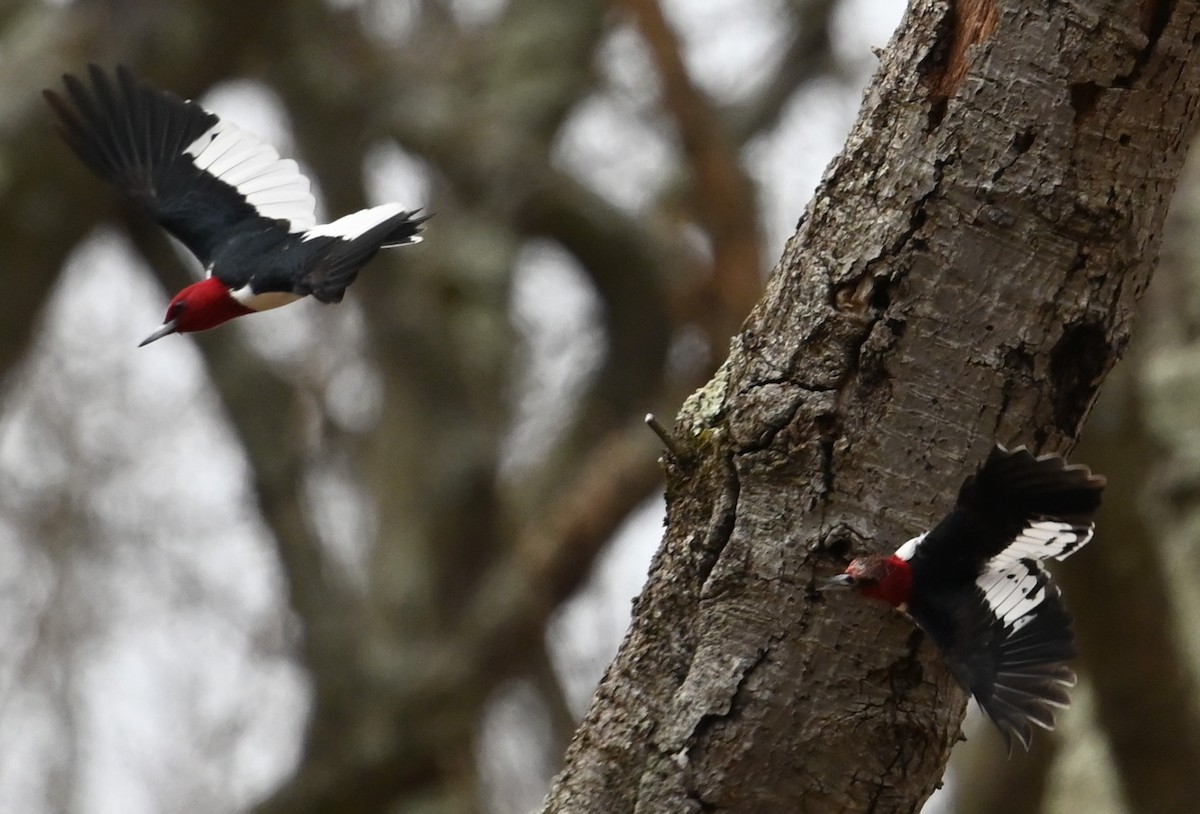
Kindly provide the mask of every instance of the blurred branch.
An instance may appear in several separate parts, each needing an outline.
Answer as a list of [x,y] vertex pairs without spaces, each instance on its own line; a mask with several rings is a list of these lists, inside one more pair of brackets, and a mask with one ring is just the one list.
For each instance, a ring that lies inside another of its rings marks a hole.
[[[457,217],[474,217],[480,209],[513,229],[515,238],[544,237],[555,241],[579,260],[603,302],[608,352],[582,400],[576,420],[545,465],[518,491],[527,508],[551,500],[570,472],[609,431],[646,410],[658,397],[672,327],[664,282],[675,259],[641,221],[620,210],[555,166],[550,153],[558,132],[576,102],[594,87],[592,61],[596,44],[603,33],[604,3],[566,6],[531,1],[512,4],[502,22],[502,32],[488,50],[465,37],[436,62],[436,87],[398,87],[387,117],[388,128],[404,146],[431,162],[450,186],[446,203],[459,208]],[[505,276],[515,244],[489,251],[483,272]],[[556,31],[553,38],[535,38],[534,31]],[[453,223],[448,217],[430,228]]]
[[[356,292],[365,296],[371,349],[385,378],[388,408],[372,438],[365,464],[368,485],[380,508],[380,537],[371,558],[373,625],[365,630],[376,664],[361,665],[375,698],[362,698],[354,719],[372,747],[368,757],[352,741],[307,752],[305,769],[260,808],[264,812],[315,810],[365,811],[404,794],[455,795],[454,780],[483,702],[506,676],[524,673],[544,646],[542,632],[547,616],[582,581],[613,529],[660,482],[649,437],[638,427],[638,444],[609,444],[604,436],[660,370],[667,334],[655,312],[662,294],[635,290],[656,284],[651,262],[621,264],[619,252],[631,243],[615,212],[571,184],[552,185],[550,147],[572,105],[591,87],[591,61],[603,9],[523,0],[509,5],[485,48],[465,37],[451,47],[436,38],[423,73],[394,69],[422,55],[388,53],[394,68],[379,70],[380,87],[395,91],[396,106],[372,104],[372,94],[334,94],[304,88],[326,82],[321,75],[277,78],[296,115],[305,150],[322,178],[336,179],[329,199],[339,211],[358,205],[357,151],[337,142],[340,120],[373,120],[430,163],[451,188],[443,191],[435,233],[421,253],[426,267],[408,275],[366,274]],[[504,232],[515,223],[519,234],[553,231],[599,280],[620,268],[620,282],[603,290],[617,349],[608,362],[620,375],[593,391],[598,398],[625,403],[594,425],[563,466],[588,472],[579,486],[564,488],[565,476],[548,482],[550,527],[518,533],[515,545],[500,520],[495,473],[497,445],[506,425],[493,411],[506,400],[507,341],[493,325],[507,322],[507,279],[518,242]],[[573,192],[577,207],[546,206],[546,190]],[[361,54],[355,32],[342,30],[337,48]],[[397,471],[400,461],[424,461],[418,472]],[[466,93],[447,107],[429,101]],[[386,739],[372,734],[382,721],[389,721]],[[461,249],[478,245],[466,264]],[[643,309],[635,319],[624,316],[627,309]],[[656,338],[637,342],[638,331]],[[604,230],[611,241],[590,236]],[[633,252],[649,255],[639,241]]]
[[523,202],[516,223],[525,234],[552,238],[575,256],[587,270],[604,304],[609,348],[602,367],[592,388],[584,414],[602,411],[602,417],[594,415],[580,422],[594,438],[598,430],[619,425],[622,421],[649,408],[647,400],[661,388],[663,367],[672,329],[664,284],[675,260],[643,225],[562,171],[548,170]]
[[4,7],[2,12],[13,14],[0,34],[4,57],[0,64],[0,205],[6,214],[0,226],[0,243],[3,247],[4,296],[0,298],[0,376],[8,372],[23,359],[64,261],[98,221],[114,212],[113,202],[103,185],[89,178],[60,139],[54,138],[40,94],[41,88],[58,83],[69,52],[86,38],[96,20],[91,12],[65,17],[59,9],[43,4]]
[[1134,375],[1141,353],[1133,352],[1111,379],[1087,426],[1087,433],[1075,456],[1109,478],[1094,540],[1084,557],[1068,563],[1064,575],[1076,619],[1083,660],[1094,689],[1098,722],[1107,737],[1125,796],[1131,811],[1165,814],[1187,810],[1200,795],[1200,691],[1185,642],[1185,629],[1174,606],[1163,548],[1164,526],[1146,524],[1146,485],[1162,472],[1165,455],[1147,429]]
[[512,671],[513,642],[528,641],[531,636],[540,636],[548,616],[585,581],[596,557],[631,511],[661,484],[661,471],[654,457],[660,445],[640,422],[603,438],[577,469],[577,475],[556,501],[519,532],[513,552],[498,564],[464,616],[464,639],[472,643],[466,650],[479,653],[488,669]]
[[577,470],[577,475],[542,518],[537,518],[519,534],[516,550],[517,558],[529,584],[538,586],[552,607],[571,595],[588,575],[592,561],[632,510],[652,494],[663,480],[657,457],[662,447],[640,421],[605,437]]
[[[336,569],[327,568],[319,542],[306,517],[303,482],[310,452],[303,447],[301,398],[294,384],[285,379],[251,349],[246,347],[237,328],[194,336],[205,358],[208,375],[246,455],[252,475],[251,487],[282,562],[291,606],[308,627],[342,630],[347,621],[338,610],[349,612],[349,591],[335,580]],[[144,215],[126,210],[124,228],[166,290],[174,292],[192,281],[160,231]],[[337,635],[320,635],[315,631],[303,637],[306,667],[310,670],[317,696],[326,696],[327,681],[336,683],[345,662],[344,638]]]
[[955,814],[1012,814],[1016,812],[1033,814],[1047,810],[1045,795],[1050,775],[1054,768],[1063,735],[1058,732],[1035,739],[1030,750],[1006,755],[1006,746],[988,721],[981,720],[975,732],[966,742],[956,746],[946,774],[953,776],[951,811]]
[[788,104],[803,85],[836,70],[837,63],[833,54],[830,30],[834,15],[840,4],[839,0],[793,0],[787,4],[793,34],[772,74],[753,98],[727,112],[730,132],[738,145],[743,145],[757,135],[774,127]]
[[662,104],[674,121],[695,186],[694,204],[697,217],[712,243],[713,259],[711,312],[703,322],[710,332],[712,346],[719,351],[725,347],[727,338],[734,334],[761,292],[763,267],[755,191],[742,166],[735,144],[729,137],[711,100],[696,86],[685,65],[679,41],[662,12],[658,0],[619,0],[618,5],[626,9],[632,16],[650,52],[663,88]]
[[544,746],[548,766],[555,767],[561,764],[562,758],[579,722],[578,716],[571,710],[565,691],[551,658],[546,637],[543,635],[540,639],[534,660],[529,671],[531,683],[548,710],[550,736]]
[[580,469],[581,476],[546,526],[537,526],[524,535],[516,553],[494,569],[463,615],[462,622],[435,646],[425,650],[391,707],[379,711],[390,724],[388,737],[377,742],[371,755],[325,752],[270,799],[256,809],[257,814],[295,814],[328,810],[346,814],[370,814],[402,793],[411,794],[436,781],[436,756],[462,746],[446,736],[475,721],[476,709],[502,680],[530,669],[530,653],[543,648],[543,629],[548,616],[585,578],[595,557],[629,510],[658,484],[659,472],[649,451],[656,447],[643,427],[630,429],[598,446],[594,458]]

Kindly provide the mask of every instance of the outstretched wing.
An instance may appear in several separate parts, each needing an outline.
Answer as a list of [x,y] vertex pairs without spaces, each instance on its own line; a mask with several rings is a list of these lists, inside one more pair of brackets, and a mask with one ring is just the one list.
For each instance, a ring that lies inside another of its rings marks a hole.
[[1024,559],[1065,558],[1091,539],[1094,513],[1098,508],[1106,479],[1092,474],[1086,466],[1068,465],[1059,455],[1035,456],[1023,447],[1010,451],[997,446],[977,473],[964,481],[954,509],[930,532],[902,546],[897,555],[912,562],[914,570],[938,582],[969,581],[985,571],[1000,571]]
[[113,79],[98,66],[89,65],[90,86],[73,75],[64,76],[66,98],[48,89],[43,94],[57,117],[57,130],[70,147],[95,173],[121,190],[189,248],[205,266],[209,265],[218,246],[239,232],[250,230],[306,231],[315,225],[315,200],[295,161],[281,159],[274,148],[189,101],[138,82],[127,68],[119,66]]

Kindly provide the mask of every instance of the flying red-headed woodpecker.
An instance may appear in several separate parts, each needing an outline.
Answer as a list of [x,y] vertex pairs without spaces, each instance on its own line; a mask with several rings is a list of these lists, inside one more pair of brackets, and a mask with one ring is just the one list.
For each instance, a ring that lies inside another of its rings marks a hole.
[[361,268],[381,249],[419,242],[419,225],[426,219],[395,204],[375,206],[322,225],[315,223],[315,199],[295,160],[282,159],[274,148],[191,102],[136,81],[127,67],[117,67],[114,80],[96,65],[89,66],[90,88],[76,76],[64,75],[67,99],[48,89],[43,94],[57,117],[56,130],[87,166],[126,195],[180,241],[202,262],[207,277],[181,290],[169,304],[163,325],[140,344],[147,344],[169,334],[206,330],[238,316],[278,307],[310,295],[322,302],[339,302]]
[[1033,724],[1049,730],[1054,728],[1054,710],[1069,706],[1068,690],[1077,679],[1066,662],[1077,655],[1069,617],[1042,561],[1048,558],[1063,559],[1090,541],[1105,479],[1053,455],[1036,457],[1024,448],[1009,451],[997,446],[977,473],[964,481],[953,510],[930,531],[906,542],[893,555],[856,558],[843,573],[819,585],[823,589],[850,588],[906,611],[942,651],[956,680],[974,696],[1011,746],[1013,736],[1029,749]]

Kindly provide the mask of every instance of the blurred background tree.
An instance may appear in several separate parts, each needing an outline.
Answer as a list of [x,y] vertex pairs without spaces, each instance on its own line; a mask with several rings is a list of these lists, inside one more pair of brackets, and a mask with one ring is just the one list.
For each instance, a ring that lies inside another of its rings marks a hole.
[[[524,812],[537,806],[615,641],[660,532],[659,445],[640,421],[648,410],[669,417],[720,361],[856,109],[859,91],[902,9],[873,0],[619,0],[344,0],[254,3],[139,0],[0,3],[1,270],[0,367],[6,374],[0,436],[0,810],[28,812]],[[38,92],[89,62],[128,64],[154,85],[191,97],[267,138],[305,165],[330,216],[390,199],[436,212],[422,246],[377,257],[338,308],[306,303],[188,339],[134,347],[160,320],[165,298],[195,272],[158,231],[91,176],[51,134]],[[1177,587],[1195,573],[1196,438],[1194,254],[1181,227],[1159,285],[1171,294],[1147,299],[1161,329],[1147,338],[1112,407],[1098,411],[1118,439],[1146,438],[1157,450],[1106,509],[1140,521],[1151,592],[1164,600],[1139,621],[1162,634],[1134,663],[1171,669],[1174,702],[1151,716],[1105,714],[1155,694],[1135,677],[1072,714],[1062,748],[1003,764],[1034,791],[1022,811],[1055,810],[1087,788],[1107,810],[1149,810],[1153,788],[1135,766],[1142,738],[1194,713],[1197,643]],[[932,809],[972,811],[1000,753],[973,740]],[[1101,539],[1078,561],[1071,599],[1084,633],[1085,667],[1114,645],[1084,612],[1097,548],[1121,556],[1130,541]],[[1163,746],[1167,786],[1186,789],[1175,767],[1192,753],[1185,732]],[[1134,462],[1104,457],[1115,442],[1092,453],[1117,486]]]

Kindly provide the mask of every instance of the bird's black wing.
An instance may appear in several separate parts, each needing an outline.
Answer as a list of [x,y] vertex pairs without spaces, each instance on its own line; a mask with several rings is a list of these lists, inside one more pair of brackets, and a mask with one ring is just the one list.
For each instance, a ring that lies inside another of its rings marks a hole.
[[311,258],[295,280],[294,293],[311,296],[325,303],[340,302],[346,289],[354,280],[358,272],[380,249],[420,242],[420,226],[428,217],[419,217],[415,211],[404,210],[395,204],[387,204],[358,212],[308,231],[300,241],[311,253]]
[[1070,706],[1067,690],[1075,684],[1075,675],[1066,662],[1077,655],[1069,615],[1063,606],[1058,591],[1041,565],[1031,560],[995,576],[988,591],[979,585],[968,585],[931,596],[915,598],[908,610],[939,647],[959,683],[971,693],[1002,733],[1010,749],[1014,738],[1028,750],[1034,725],[1049,730],[1055,727],[1055,711]]
[[206,267],[219,245],[244,229],[301,232],[315,225],[315,201],[295,162],[281,159],[274,149],[195,104],[138,82],[124,65],[116,68],[115,79],[93,64],[88,71],[91,86],[73,75],[64,75],[65,97],[47,89],[43,94],[57,117],[57,130],[74,152],[100,177],[116,186],[189,248]]
[[915,574],[935,583],[969,581],[987,570],[1000,571],[1023,559],[1065,558],[1091,539],[1094,512],[1098,509],[1105,480],[1081,465],[1068,465],[1059,455],[1035,456],[1023,447],[1010,451],[997,446],[979,471],[964,481],[953,510],[928,533],[901,548],[898,554],[911,562]]

